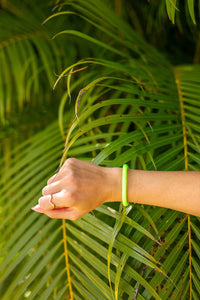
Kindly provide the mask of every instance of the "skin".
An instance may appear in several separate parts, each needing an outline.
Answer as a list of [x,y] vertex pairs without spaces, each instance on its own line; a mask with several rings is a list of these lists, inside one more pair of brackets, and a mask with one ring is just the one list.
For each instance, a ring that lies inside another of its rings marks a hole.
[[[122,168],[109,168],[97,166],[91,163],[86,162],[69,157],[63,165],[58,173],[49,179],[46,186],[42,190],[42,196],[39,200],[37,205],[32,208],[34,211],[45,214],[51,218],[57,218],[75,220],[86,214],[102,204],[108,202],[121,202]],[[177,210],[189,214],[195,215],[200,217],[200,172],[186,171],[150,171],[132,170],[128,169],[127,192],[128,202],[158,206]],[[55,209],[49,202],[50,198],[55,205]]]

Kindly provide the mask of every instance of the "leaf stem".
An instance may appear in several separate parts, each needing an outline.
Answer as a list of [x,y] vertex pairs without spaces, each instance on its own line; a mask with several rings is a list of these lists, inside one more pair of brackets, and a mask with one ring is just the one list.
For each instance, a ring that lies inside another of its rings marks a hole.
[[[187,134],[185,120],[184,100],[181,88],[180,76],[178,70],[178,68],[174,68],[174,73],[176,81],[178,93],[180,104],[181,111],[182,127],[183,131],[184,149],[185,167],[185,171],[188,171],[188,149]],[[189,246],[189,272],[190,292],[190,298],[188,299],[192,300],[192,256],[191,237],[191,224],[190,215],[188,215],[188,236],[189,242],[188,240]]]
[[67,245],[67,241],[66,226],[65,226],[66,224],[64,218],[62,221],[63,236],[64,250],[65,260],[67,275],[68,279],[69,291],[70,296],[70,300],[73,300],[73,293],[71,280],[69,264],[68,253]]

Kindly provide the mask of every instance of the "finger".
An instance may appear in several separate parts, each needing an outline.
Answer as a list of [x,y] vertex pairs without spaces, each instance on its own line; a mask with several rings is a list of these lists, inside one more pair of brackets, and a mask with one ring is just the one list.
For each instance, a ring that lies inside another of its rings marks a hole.
[[43,196],[49,195],[57,193],[61,190],[62,190],[62,185],[60,181],[56,181],[52,182],[51,184],[49,184],[43,188],[42,192]]
[[52,195],[53,197],[52,202],[55,204],[56,208],[64,208],[68,207],[68,208],[73,206],[74,204],[74,202],[73,193],[68,190],[64,189],[59,192]]
[[47,196],[40,197],[38,201],[38,204],[40,208],[46,210],[50,210],[54,209],[52,203],[51,205],[52,197],[51,195],[45,195]]
[[60,179],[64,177],[64,173],[63,172],[67,170],[61,169],[63,170],[60,169],[59,171],[47,180],[47,185],[53,183],[54,181],[58,181]]
[[53,209],[52,202],[55,206],[55,208],[71,207],[72,206],[74,202],[72,193],[71,193],[66,190],[62,190],[59,192],[54,194],[48,195],[46,195],[42,197],[40,197],[38,202],[40,207],[43,209],[47,210],[51,210]]
[[36,206],[31,209],[37,212],[42,213],[46,215],[51,218],[66,219],[72,220],[76,220],[82,216],[79,212],[74,209],[70,208],[62,208],[51,210],[45,210],[37,206]]
[[69,169],[74,169],[74,168],[76,169],[81,167],[82,163],[82,161],[74,158],[68,158],[61,167],[59,171],[59,173],[63,173],[64,171],[64,173]]
[[66,169],[64,170],[65,169],[61,170],[53,176],[50,178],[49,179],[47,182],[47,185],[51,184],[56,181],[60,181],[62,179],[67,176]]
[[55,174],[51,177],[48,179],[47,184],[48,185],[52,183],[52,181],[53,183],[56,178],[58,173]]

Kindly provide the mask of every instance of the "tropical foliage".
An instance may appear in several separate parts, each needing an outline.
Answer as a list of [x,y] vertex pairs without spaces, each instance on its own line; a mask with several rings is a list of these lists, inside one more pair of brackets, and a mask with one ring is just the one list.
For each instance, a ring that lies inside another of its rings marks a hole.
[[[30,209],[36,202],[46,181],[66,158],[74,157],[109,167],[120,166],[127,162],[131,168],[149,170],[199,170],[200,116],[200,66],[191,60],[191,49],[185,52],[180,48],[182,36],[186,29],[184,41],[193,46],[194,61],[198,63],[199,39],[199,1],[158,1],[142,4],[134,4],[130,1],[82,0],[57,2],[43,1],[31,3],[24,1],[1,1],[0,20],[1,24],[0,59],[1,68],[0,83],[2,132],[0,197],[1,201],[1,241],[0,289],[1,299],[172,299],[199,299],[200,293],[200,229],[200,220],[196,217],[157,207],[133,205],[124,210],[116,204],[103,205],[77,221],[53,220],[35,213]],[[154,39],[169,29],[175,33],[176,41],[171,49],[164,49],[170,41],[169,32],[164,35],[161,43]],[[148,24],[157,31],[149,36],[145,21],[149,7]],[[21,136],[21,119],[26,127]],[[177,27],[173,26],[167,18],[176,23],[177,15]],[[29,125],[32,117],[37,126]],[[182,65],[174,64],[176,57]],[[54,114],[58,109],[58,117]]]

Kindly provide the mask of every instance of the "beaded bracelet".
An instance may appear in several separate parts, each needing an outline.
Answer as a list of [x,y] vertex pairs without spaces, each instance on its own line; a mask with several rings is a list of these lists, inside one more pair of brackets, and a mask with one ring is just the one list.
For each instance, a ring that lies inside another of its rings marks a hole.
[[122,203],[124,207],[126,207],[130,204],[129,203],[127,199],[127,174],[128,168],[129,168],[127,164],[124,164],[122,170]]

